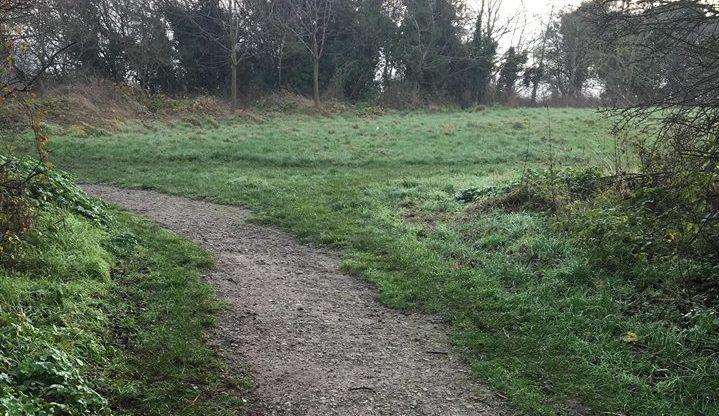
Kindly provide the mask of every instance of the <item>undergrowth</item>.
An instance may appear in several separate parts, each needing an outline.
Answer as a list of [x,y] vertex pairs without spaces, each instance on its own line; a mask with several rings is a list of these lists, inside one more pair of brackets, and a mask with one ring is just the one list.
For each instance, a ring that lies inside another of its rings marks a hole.
[[[476,230],[462,226],[460,233],[487,250],[509,258],[510,268],[527,268],[525,277],[506,279],[517,272],[504,272],[505,289],[525,295],[532,292],[538,302],[559,298],[540,292],[550,288],[563,294],[561,302],[544,306],[526,314],[531,326],[533,312],[560,325],[540,345],[530,332],[519,332],[524,348],[540,348],[551,354],[554,360],[570,356],[585,357],[586,362],[574,361],[563,378],[587,378],[581,385],[592,388],[574,393],[585,403],[610,403],[628,414],[653,411],[662,414],[716,414],[719,388],[719,362],[715,359],[719,348],[719,298],[717,290],[719,263],[701,240],[673,230],[647,206],[647,195],[653,195],[653,204],[660,202],[649,187],[627,188],[620,178],[603,175],[599,168],[568,168],[560,172],[546,170],[526,172],[522,178],[499,187],[475,188],[458,193],[457,198],[464,202],[473,201],[469,223],[500,217],[506,221],[517,215],[525,216],[538,230],[526,229],[509,239],[502,238],[504,225],[477,239]],[[612,406],[594,408],[586,407],[586,412],[612,411]],[[545,380],[545,389],[565,389],[553,385],[556,381]],[[556,349],[546,351],[555,336],[560,336]],[[535,283],[525,280],[530,278],[541,279]],[[566,311],[551,312],[558,306]],[[529,323],[517,322],[520,328]]]
[[20,208],[25,225],[21,227],[8,226],[15,218],[5,210],[0,218],[4,230],[15,230],[9,242],[9,233],[3,233],[2,266],[0,270],[0,414],[12,416],[125,414],[130,415],[235,415],[241,406],[238,398],[244,386],[225,374],[217,355],[206,344],[205,333],[213,324],[218,305],[211,290],[200,279],[200,274],[212,263],[207,255],[193,245],[146,222],[116,211],[87,196],[75,186],[72,178],[58,171],[48,170],[35,162],[3,158],[3,199],[8,207]]

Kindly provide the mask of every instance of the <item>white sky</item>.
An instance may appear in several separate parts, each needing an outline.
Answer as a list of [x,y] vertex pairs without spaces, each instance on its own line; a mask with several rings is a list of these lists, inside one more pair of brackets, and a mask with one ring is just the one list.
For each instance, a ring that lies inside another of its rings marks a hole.
[[[525,38],[530,38],[541,30],[552,9],[556,11],[572,6],[578,5],[582,0],[503,0],[502,7],[503,14],[508,17],[516,15],[518,13],[525,13],[527,25],[525,32]],[[510,34],[501,42],[504,46],[508,46],[516,42]],[[481,0],[468,0],[468,4],[476,11]],[[520,36],[517,33],[516,37]]]

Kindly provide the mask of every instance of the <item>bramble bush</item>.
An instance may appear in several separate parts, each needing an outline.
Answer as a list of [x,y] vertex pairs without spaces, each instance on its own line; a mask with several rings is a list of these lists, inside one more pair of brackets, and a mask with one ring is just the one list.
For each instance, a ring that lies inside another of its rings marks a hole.
[[23,181],[10,167],[10,162],[5,162],[0,167],[0,256],[6,260],[12,258],[12,253],[16,245],[20,243],[21,239],[29,230],[32,226],[36,215],[36,210],[29,197],[29,192]]
[[6,168],[7,174],[16,180],[24,178],[27,189],[27,196],[38,209],[59,209],[71,212],[94,221],[102,222],[107,220],[103,203],[96,199],[88,197],[82,190],[75,185],[75,178],[64,172],[50,168],[32,159],[16,159],[0,156],[0,163],[7,162]]
[[497,186],[491,186],[480,188],[471,188],[460,191],[455,197],[457,201],[465,203],[476,202],[479,207],[501,207],[509,211],[525,210],[538,211],[555,211],[561,206],[578,199],[585,200],[595,195],[607,181],[602,175],[602,171],[596,167],[587,168],[569,168],[561,171],[547,170],[527,170],[519,179]]
[[[478,209],[489,210],[498,208],[512,212],[523,210],[542,212],[552,216],[555,231],[568,235],[592,268],[618,282],[618,288],[630,285],[633,289],[626,293],[635,300],[639,297],[646,301],[670,307],[674,312],[671,319],[676,325],[685,326],[688,315],[709,313],[714,317],[719,306],[719,262],[716,243],[719,239],[719,229],[713,220],[706,202],[701,202],[707,188],[706,178],[696,174],[691,181],[683,180],[684,187],[669,190],[665,184],[657,185],[644,176],[606,175],[597,167],[568,169],[560,171],[542,170],[529,170],[520,178],[500,186],[467,189],[458,193],[456,199],[465,203],[472,202]],[[687,213],[690,208],[699,213],[691,216]],[[617,289],[618,298],[627,297],[620,293],[623,289]]]

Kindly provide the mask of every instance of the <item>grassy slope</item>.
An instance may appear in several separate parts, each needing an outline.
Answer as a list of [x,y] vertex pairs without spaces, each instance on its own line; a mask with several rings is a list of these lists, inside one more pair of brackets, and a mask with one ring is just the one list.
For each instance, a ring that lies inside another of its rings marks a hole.
[[[200,274],[212,263],[207,254],[195,246],[142,220],[118,213],[112,225],[105,227],[68,213],[45,212],[23,250],[13,271],[0,269],[0,342],[3,346],[0,372],[9,375],[0,386],[0,409],[12,415],[64,414],[69,411],[79,414],[106,414],[109,408],[122,415],[230,415],[242,408],[231,393],[239,387],[223,375],[222,366],[215,353],[207,347],[204,334],[213,321],[217,306],[210,288],[201,282]],[[51,402],[63,403],[71,406],[68,410]]]
[[[548,219],[534,213],[470,213],[452,197],[461,188],[488,184],[520,173],[524,166],[548,162],[560,165],[596,162],[612,147],[605,134],[607,124],[589,110],[495,109],[484,112],[390,115],[369,119],[350,116],[317,119],[304,116],[277,116],[257,125],[231,121],[218,127],[183,124],[150,132],[139,130],[96,139],[64,137],[53,143],[54,156],[60,166],[75,171],[87,180],[157,188],[169,192],[229,203],[244,203],[256,209],[259,219],[283,226],[298,235],[346,249],[345,267],[377,283],[384,300],[397,308],[419,307],[441,314],[453,323],[455,343],[466,350],[477,374],[505,393],[517,407],[531,414],[580,411],[587,405],[593,413],[611,412],[636,415],[712,413],[711,386],[704,386],[711,357],[693,357],[677,332],[648,315],[628,314],[603,279],[587,268],[579,252],[548,225]],[[621,339],[630,330],[654,340],[640,348]],[[654,378],[656,368],[670,368],[660,379]]]

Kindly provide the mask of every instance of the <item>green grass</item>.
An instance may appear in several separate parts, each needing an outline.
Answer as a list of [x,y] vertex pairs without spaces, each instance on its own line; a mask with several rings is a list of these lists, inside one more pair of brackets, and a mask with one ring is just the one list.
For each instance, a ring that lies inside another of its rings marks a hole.
[[112,223],[105,227],[65,211],[43,210],[34,229],[17,254],[15,264],[9,269],[0,269],[0,408],[2,414],[36,416],[52,414],[123,415],[235,415],[243,408],[239,398],[245,387],[227,375],[216,353],[207,346],[205,333],[213,324],[218,305],[210,288],[199,277],[212,263],[207,254],[192,244],[139,219],[120,213],[111,213]]
[[[519,176],[526,167],[602,164],[612,148],[608,122],[591,110],[561,109],[492,109],[477,113],[464,112],[391,114],[368,119],[349,115],[323,118],[295,115],[269,117],[265,122],[252,124],[237,120],[202,127],[185,124],[149,129],[133,129],[110,136],[91,138],[63,136],[52,141],[53,158],[60,167],[77,172],[84,180],[154,188],[171,193],[251,206],[258,220],[279,225],[301,237],[344,249],[344,268],[375,283],[384,301],[397,308],[418,308],[444,316],[452,324],[454,344],[467,354],[476,375],[507,396],[515,407],[526,414],[566,414],[586,406],[591,414],[662,415],[717,414],[718,368],[710,324],[704,333],[688,333],[651,307],[635,303],[642,298],[634,286],[592,267],[585,254],[547,215],[529,212],[473,211],[454,200],[455,193],[468,187],[483,186]],[[636,332],[637,342],[625,336]]]

